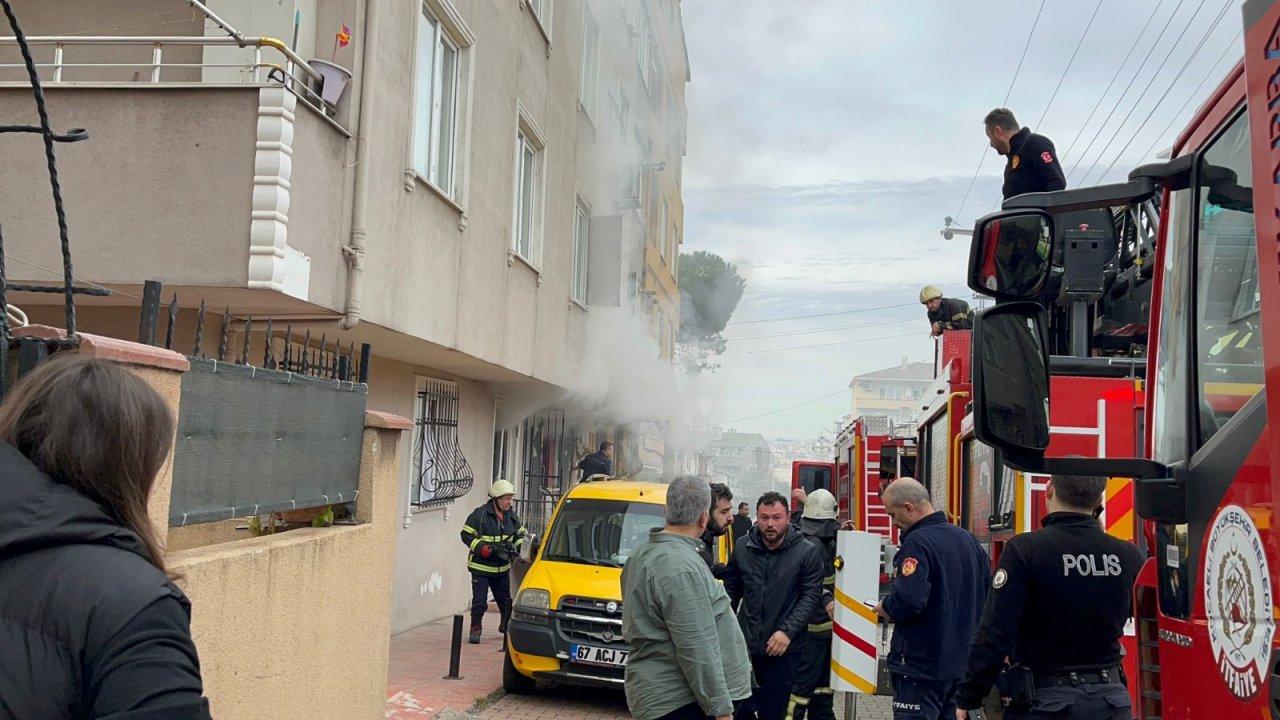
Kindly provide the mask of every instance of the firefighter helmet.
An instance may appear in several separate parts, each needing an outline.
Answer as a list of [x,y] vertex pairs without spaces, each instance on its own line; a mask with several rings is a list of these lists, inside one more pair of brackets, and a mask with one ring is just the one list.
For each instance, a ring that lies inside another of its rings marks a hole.
[[930,300],[943,297],[942,291],[938,287],[931,285],[926,285],[921,290],[919,296],[919,300],[921,304],[927,304]]
[[512,483],[506,480],[501,479],[494,482],[489,491],[490,498],[499,498],[505,496],[513,496],[515,493],[515,489]]
[[825,489],[817,489],[809,493],[804,505],[802,518],[813,520],[835,520],[837,516],[837,502],[833,495]]

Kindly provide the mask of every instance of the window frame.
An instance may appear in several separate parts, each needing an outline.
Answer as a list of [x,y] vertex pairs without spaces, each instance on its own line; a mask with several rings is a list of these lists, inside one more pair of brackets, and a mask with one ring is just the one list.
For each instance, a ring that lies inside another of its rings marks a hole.
[[600,28],[588,4],[584,4],[582,43],[580,63],[579,106],[594,123],[599,110]]
[[[511,237],[509,252],[512,258],[518,258],[536,272],[540,272],[545,214],[546,139],[520,104],[517,119],[513,159],[513,211]],[[534,185],[527,198],[522,190],[524,186],[524,156],[526,148],[531,150],[533,167],[528,174]],[[529,234],[527,252],[522,252],[523,211],[527,200],[530,208]]]
[[590,229],[591,210],[590,204],[579,194],[576,199],[574,229],[570,300],[585,309],[589,293]]
[[[475,37],[450,0],[420,0],[414,24],[412,50],[414,59],[411,65],[411,125],[407,144],[406,191],[412,191],[416,182],[423,184],[461,212],[465,212],[470,130],[471,87],[474,74],[474,55]],[[444,46],[454,51],[453,83],[451,87],[452,113],[452,134],[449,156],[447,183],[441,183],[433,168],[439,168],[439,153],[437,145],[442,127],[441,116],[436,112],[437,102],[443,103],[443,70],[441,66]],[[419,48],[423,41],[421,20],[424,16],[434,22],[431,68],[433,76],[430,85],[431,100],[426,105],[427,114],[425,167],[419,168],[417,155],[421,146],[423,134],[418,126],[422,110],[419,95]]]

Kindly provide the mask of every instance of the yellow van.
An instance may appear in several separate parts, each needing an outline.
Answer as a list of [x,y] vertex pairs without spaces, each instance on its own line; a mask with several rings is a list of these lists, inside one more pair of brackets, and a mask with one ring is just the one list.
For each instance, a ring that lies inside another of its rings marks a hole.
[[[646,540],[651,529],[663,527],[666,484],[618,479],[579,483],[558,502],[544,538],[534,538],[531,547],[532,563],[516,595],[514,611],[508,629],[502,685],[509,694],[531,693],[537,680],[621,688],[629,649],[622,638],[621,569],[629,556]],[[727,562],[729,550],[728,534],[717,545],[718,561]]]

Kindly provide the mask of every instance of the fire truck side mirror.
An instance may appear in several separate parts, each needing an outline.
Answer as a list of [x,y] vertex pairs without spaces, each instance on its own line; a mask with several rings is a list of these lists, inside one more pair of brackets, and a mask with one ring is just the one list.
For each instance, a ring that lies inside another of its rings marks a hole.
[[1043,308],[1035,302],[1009,302],[995,305],[976,315],[973,330],[972,368],[974,429],[977,441],[1019,455],[1042,456],[1049,443],[1049,382],[1046,328]]
[[976,292],[1003,300],[1023,300],[1036,298],[1042,291],[1049,275],[1053,251],[1054,221],[1046,211],[1033,209],[1021,209],[991,213],[976,222],[970,249],[968,286]]
[[1135,481],[1134,491],[1135,509],[1140,517],[1160,523],[1181,524],[1188,522],[1186,484],[1176,466],[1171,468],[1173,477],[1157,478],[1140,478]]

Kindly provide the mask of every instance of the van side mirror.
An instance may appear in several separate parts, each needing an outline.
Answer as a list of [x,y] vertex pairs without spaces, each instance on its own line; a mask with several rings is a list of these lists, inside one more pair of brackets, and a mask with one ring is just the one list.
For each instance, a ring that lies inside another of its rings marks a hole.
[[1003,300],[1025,300],[1037,297],[1042,290],[1049,276],[1053,251],[1054,221],[1046,211],[1031,209],[998,211],[976,221],[972,240],[969,261],[968,286],[976,292]]
[[529,549],[529,560],[532,561],[537,558],[542,542],[542,537],[536,533],[530,536]]
[[974,431],[978,441],[1020,456],[1032,455],[1042,458],[1050,439],[1049,412],[1049,381],[1046,324],[1042,306],[1032,302],[1010,302],[996,305],[979,313],[974,320],[972,357]]

